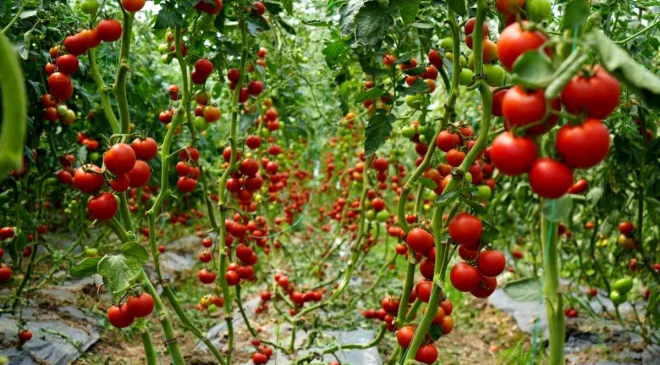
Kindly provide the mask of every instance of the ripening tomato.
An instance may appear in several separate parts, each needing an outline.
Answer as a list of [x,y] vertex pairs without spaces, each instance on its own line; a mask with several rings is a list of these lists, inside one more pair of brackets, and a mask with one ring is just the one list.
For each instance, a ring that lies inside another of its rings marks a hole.
[[136,163],[136,155],[133,149],[127,143],[119,143],[114,145],[105,153],[103,158],[106,169],[116,176],[127,174],[129,172],[133,169]]
[[432,342],[431,344],[427,344],[420,347],[417,352],[415,356],[415,360],[421,362],[425,364],[433,364],[437,360],[438,354],[438,350]]
[[457,167],[461,165],[464,160],[466,156],[466,153],[458,150],[456,149],[452,149],[447,152],[446,157],[447,162],[450,166]]
[[416,227],[411,229],[406,238],[406,242],[410,248],[411,248],[415,251],[423,254],[429,251],[434,245],[434,239],[432,234],[425,230],[421,228]]
[[122,26],[120,22],[116,20],[112,19],[105,19],[100,21],[97,25],[96,29],[99,37],[103,41],[108,42],[112,42],[116,41],[121,37],[122,31]]
[[438,69],[443,67],[443,61],[442,57],[439,52],[435,50],[432,50],[427,54],[429,62],[430,63]]
[[151,169],[148,163],[142,160],[136,160],[133,169],[127,173],[130,179],[130,188],[138,188],[143,186],[147,184],[151,177]]
[[105,221],[111,219],[116,213],[118,209],[118,204],[116,199],[114,195],[110,193],[104,192],[99,195],[93,198],[88,201],[88,209],[89,213],[93,218],[101,221]]
[[409,344],[411,343],[414,336],[415,331],[415,327],[411,325],[408,325],[403,327],[396,332],[397,341],[399,345],[400,346],[404,349],[408,348]]
[[150,137],[148,137],[144,140],[137,138],[131,143],[131,147],[134,151],[137,158],[144,160],[149,160],[156,156],[158,150],[158,146],[155,140]]
[[558,153],[562,159],[569,167],[576,168],[586,169],[594,166],[601,162],[607,155],[609,151],[610,141],[609,131],[603,122],[597,119],[589,119],[580,125],[575,125],[567,124],[561,127],[558,132],[556,137],[555,146]]
[[146,1],[144,0],[122,0],[121,3],[125,10],[129,12],[136,12],[140,10],[144,7]]
[[[77,188],[82,191],[88,193],[95,193],[103,187],[105,180],[101,172],[101,168],[95,165],[90,164],[77,168],[74,174],[74,183]],[[94,171],[92,172],[84,171],[87,169]]]
[[490,149],[490,159],[494,166],[499,169],[501,173],[511,176],[516,176],[528,172],[534,162],[538,156],[538,149],[535,142],[531,138],[523,137],[517,137],[511,132],[504,132],[495,138]]
[[574,114],[585,112],[588,118],[601,119],[608,117],[617,107],[619,103],[621,93],[619,81],[614,77],[605,71],[601,66],[597,65],[593,70],[585,75],[579,74],[573,77],[565,87],[562,92],[560,98],[567,111]]
[[134,321],[134,316],[129,312],[127,304],[122,305],[118,306],[112,305],[107,311],[107,317],[110,324],[117,328],[125,328],[131,325]]
[[55,72],[49,76],[48,80],[48,84],[50,92],[54,97],[61,101],[65,101],[69,99],[73,94],[74,90],[72,82],[70,78],[65,74],[61,72]]
[[11,280],[12,276],[12,272],[11,268],[7,265],[0,263],[0,283],[5,283]]
[[482,234],[483,226],[480,220],[476,217],[468,213],[461,213],[453,217],[449,224],[448,229],[451,239],[459,244],[467,246],[468,248],[478,246]]
[[586,179],[580,179],[576,182],[569,188],[568,193],[571,194],[580,194],[586,192],[588,189],[588,183]]
[[632,231],[634,230],[634,226],[631,222],[625,221],[626,222],[621,222],[618,226],[620,233],[626,236],[629,236]]
[[455,264],[450,273],[450,280],[453,286],[458,290],[464,292],[468,292],[478,287],[481,282],[481,276],[477,268],[467,263],[463,262],[458,262],[460,263]]
[[19,341],[22,343],[24,343],[28,341],[32,338],[33,335],[31,331],[27,330],[23,330],[18,333]]
[[154,306],[154,302],[153,297],[149,294],[144,292],[138,296],[130,296],[127,301],[126,304],[130,313],[135,317],[142,318],[147,316],[153,312]]
[[494,277],[500,274],[504,271],[506,264],[506,260],[502,252],[495,250],[491,250],[487,251],[484,251],[479,254],[477,261],[477,267],[481,274],[488,277]]
[[78,34],[76,34],[71,36],[67,36],[64,41],[64,46],[69,53],[75,56],[79,56],[87,51],[87,45],[84,39]]
[[[533,91],[528,91],[520,86],[516,86],[506,92],[502,102],[502,113],[506,121],[507,128],[521,127],[536,123],[540,121],[545,117],[546,111],[546,102],[544,90],[540,89]],[[557,115],[549,115],[545,122],[526,129],[528,134],[539,134],[547,132],[557,123],[558,119]],[[553,99],[550,104],[553,110],[559,111],[561,106],[558,99]]]
[[569,167],[557,161],[547,158],[540,158],[535,161],[530,170],[529,175],[529,182],[533,191],[541,197],[551,199],[555,199],[560,197],[566,193],[573,183],[573,172]]
[[[500,35],[497,45],[497,54],[498,58],[502,64],[508,71],[512,71],[515,62],[524,52],[535,50],[542,46],[546,42],[547,38],[541,33],[537,31],[527,31],[523,29],[531,24],[525,20],[520,23],[516,22],[506,27]],[[507,2],[512,0],[503,0]]]

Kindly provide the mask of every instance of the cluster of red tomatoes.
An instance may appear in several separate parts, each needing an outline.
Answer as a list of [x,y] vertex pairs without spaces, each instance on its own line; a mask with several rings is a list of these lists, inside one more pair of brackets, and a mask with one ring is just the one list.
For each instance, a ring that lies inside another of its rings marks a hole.
[[[10,281],[12,277],[12,272],[11,268],[3,263],[0,263],[0,283],[5,283]],[[15,231],[13,227],[2,227],[0,230],[0,241],[3,241],[7,239],[13,238],[15,234]],[[4,254],[4,250],[0,248],[0,259]]]
[[256,347],[256,350],[252,357],[252,362],[256,365],[266,364],[272,355],[273,353],[273,349],[264,345],[261,345],[261,341],[256,338],[251,341],[252,345]]
[[77,57],[91,49],[97,47],[102,41],[109,42],[117,41],[121,37],[122,31],[122,26],[118,21],[110,19],[104,19],[97,24],[96,28],[92,29],[84,30],[74,35],[66,37],[63,44],[68,54],[60,56],[61,49],[60,45],[50,48],[50,56],[55,60],[55,64],[49,63],[45,65],[45,71],[49,76],[48,83],[50,94],[60,101],[66,101],[73,95],[74,89],[70,76],[78,70],[79,64]]
[[[493,165],[506,175],[517,176],[528,172],[531,189],[542,198],[556,199],[567,193],[573,185],[573,169],[585,169],[595,166],[605,158],[609,150],[610,141],[609,130],[602,121],[616,109],[620,98],[620,86],[618,81],[599,66],[583,69],[580,74],[573,77],[562,91],[558,99],[546,101],[544,89],[531,90],[520,85],[496,92],[493,96],[493,115],[504,117],[505,126],[508,130],[497,137],[489,150]],[[524,22],[510,24],[502,33],[497,44],[497,53],[504,67],[511,71],[515,62],[524,52],[537,50],[547,42],[545,35],[533,29],[531,23]],[[576,118],[569,121],[559,129],[555,142],[555,150],[559,159],[540,157],[536,141],[537,136],[547,132],[559,122],[559,115],[562,105],[567,112],[576,114]]]
[[[269,131],[273,132],[279,129],[280,125],[278,110],[274,108],[270,99],[266,99],[264,102],[264,106],[268,108],[263,117],[266,126]],[[259,126],[262,122],[262,118],[261,116],[256,119],[256,125]]]
[[[138,188],[147,184],[151,176],[151,169],[147,162],[157,154],[158,146],[154,140],[148,137],[144,139],[137,138],[129,145],[125,143],[119,143],[112,146],[104,155],[104,170],[93,164],[89,164],[78,167],[72,175],[72,166],[74,159],[72,155],[63,155],[60,161],[64,168],[57,173],[58,182],[74,186],[80,190],[89,194],[95,194],[103,188],[107,180],[113,191],[122,193],[130,188]],[[88,210],[91,217],[103,221],[111,219],[116,213],[118,209],[118,204],[114,195],[109,192],[103,192],[88,201]],[[106,172],[112,174],[106,177]]]
[[[425,337],[423,343],[419,348],[415,356],[415,360],[427,364],[432,364],[437,360],[438,352],[433,342],[441,336],[448,335],[453,329],[454,323],[451,314],[453,310],[453,306],[450,301],[446,299],[440,303],[432,322],[432,330],[437,332],[440,336],[432,336],[428,333]],[[404,349],[408,348],[415,334],[416,329],[416,325],[407,325],[398,330],[396,334],[398,344]]]
[[176,164],[175,169],[179,177],[177,184],[177,189],[185,194],[193,191],[197,185],[197,181],[200,175],[200,169],[196,162],[199,160],[200,154],[199,150],[193,147],[187,147],[180,152],[179,155],[180,161]]
[[319,302],[323,299],[324,289],[318,290],[309,290],[305,292],[298,291],[293,283],[290,282],[289,278],[285,275],[280,273],[276,273],[273,278],[277,284],[284,292],[288,294],[289,298],[296,308],[292,308],[291,308],[289,312],[292,317],[297,313],[297,309],[302,308],[305,303],[310,302]]
[[65,103],[59,104],[55,98],[50,94],[44,94],[41,98],[41,102],[44,109],[43,119],[54,123],[59,120],[62,124],[67,125],[71,125],[75,122],[76,118],[75,112],[67,107]]
[[192,82],[199,85],[204,84],[213,71],[214,67],[212,62],[205,58],[200,58],[194,65],[194,69],[191,73],[191,78]]
[[153,297],[149,294],[145,292],[137,296],[133,295],[129,296],[125,303],[118,305],[112,305],[107,311],[107,317],[110,324],[117,328],[125,328],[129,326],[134,322],[135,318],[142,318],[146,317],[152,313],[154,308],[154,302]]
[[[238,102],[241,104],[247,102],[250,96],[258,97],[263,91],[264,87],[262,82],[258,80],[251,80],[247,85],[247,87],[242,87],[239,91]],[[229,81],[229,88],[234,91],[241,77],[240,72],[237,68],[233,68],[227,71],[227,78]]]

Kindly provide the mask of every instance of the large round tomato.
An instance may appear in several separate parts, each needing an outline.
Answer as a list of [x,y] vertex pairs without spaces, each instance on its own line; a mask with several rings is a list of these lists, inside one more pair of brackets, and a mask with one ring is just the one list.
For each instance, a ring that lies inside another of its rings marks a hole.
[[[520,127],[539,122],[545,117],[546,111],[546,102],[544,90],[527,91],[522,86],[515,86],[507,92],[502,101],[502,113],[506,120],[506,124],[508,128]],[[534,134],[539,134],[547,132],[557,123],[558,119],[557,115],[550,115],[544,122],[527,129],[527,133]],[[551,102],[552,110],[560,111],[560,103],[557,98]]]
[[158,146],[154,139],[148,137],[144,140],[137,138],[131,143],[131,147],[134,150],[136,157],[145,160],[149,160],[153,158],[157,154],[158,150]]
[[[74,183],[77,188],[84,192],[89,193],[95,193],[103,187],[105,180],[101,171],[102,171],[98,166],[89,164],[81,167],[75,170],[74,177]],[[88,172],[84,169],[92,170],[94,172]]]
[[479,256],[477,260],[477,267],[480,272],[485,276],[490,277],[494,277],[500,274],[504,271],[506,264],[506,260],[502,252],[495,250],[491,250],[489,251],[483,251]]
[[69,99],[73,94],[74,88],[71,79],[65,74],[61,72],[55,72],[49,76],[48,80],[48,84],[50,92],[53,96],[61,101],[65,101]]
[[529,22],[524,21],[520,23],[515,22],[505,28],[499,38],[497,45],[497,55],[500,61],[505,68],[510,71],[512,70],[515,62],[522,54],[528,51],[535,50],[542,46],[546,42],[547,38],[542,33],[535,31],[527,31],[522,28],[529,26]]
[[133,170],[136,163],[136,155],[133,149],[127,144],[123,143],[119,143],[114,145],[105,153],[103,158],[106,169],[116,176],[123,175]]
[[72,54],[69,54],[58,57],[56,64],[59,72],[66,74],[73,74],[78,70],[79,66],[79,62],[76,56]]
[[595,119],[589,119],[582,124],[575,126],[567,124],[558,130],[555,144],[557,152],[561,156],[564,163],[573,168],[589,168],[601,162],[607,155],[609,150],[610,140],[609,130],[602,121]]
[[411,325],[408,325],[403,327],[396,332],[397,341],[399,345],[400,346],[405,349],[408,348],[408,347],[412,340],[414,336],[415,331],[415,327]]
[[481,276],[481,282],[478,287],[472,290],[471,293],[474,297],[481,298],[486,298],[490,296],[495,290],[497,286],[497,280],[493,277]]
[[506,175],[515,176],[528,172],[534,162],[538,156],[538,149],[536,144],[531,138],[514,136],[512,132],[504,132],[495,138],[490,149],[490,158],[494,166],[500,170],[500,172]]
[[521,10],[525,4],[525,0],[496,0],[496,6],[499,12],[505,15],[514,16],[518,14]]
[[136,188],[141,187],[148,183],[150,179],[151,175],[151,170],[149,165],[144,161],[140,160],[136,160],[134,166],[130,172],[127,173],[130,179],[130,188]]
[[433,364],[437,360],[438,354],[438,350],[432,342],[431,344],[427,344],[420,347],[417,352],[415,356],[415,360],[421,362],[425,364]]
[[455,264],[450,273],[450,280],[453,286],[458,290],[464,292],[468,292],[473,290],[477,288],[481,282],[481,276],[477,268],[467,263],[463,262],[458,262],[460,263]]
[[429,302],[433,287],[433,282],[429,280],[421,280],[416,284],[415,289],[415,295],[416,293],[418,299],[422,302],[427,303]]
[[461,139],[458,133],[451,133],[446,130],[442,130],[438,135],[436,141],[436,145],[441,151],[446,152],[452,149],[459,147],[461,144]]
[[124,304],[120,306],[112,306],[108,309],[107,314],[108,320],[110,324],[117,328],[125,328],[129,326],[133,323],[134,319],[129,310],[128,310],[128,305]]
[[421,228],[412,228],[406,238],[406,243],[415,251],[423,254],[429,251],[434,245],[434,239],[432,235],[427,231]]
[[102,41],[108,42],[112,42],[117,41],[121,37],[122,31],[122,27],[121,23],[116,20],[112,19],[104,19],[98,23],[96,28],[98,36]]
[[621,95],[620,85],[617,79],[612,76],[599,66],[595,66],[592,75],[577,75],[573,77],[563,90],[560,97],[563,104],[570,113],[580,113],[584,111],[588,118],[603,119],[607,117],[617,108]]
[[122,5],[126,11],[131,12],[136,12],[140,10],[144,7],[146,1],[144,0],[122,0]]
[[451,239],[461,245],[472,247],[478,244],[482,234],[483,226],[480,220],[474,216],[468,213],[461,213],[453,217],[449,224],[448,229]]
[[154,306],[154,302],[153,297],[149,294],[144,292],[138,296],[133,296],[129,297],[126,303],[128,307],[129,312],[135,317],[145,317],[152,313]]
[[118,209],[118,205],[115,196],[110,193],[104,192],[99,195],[93,198],[88,201],[88,209],[89,213],[93,218],[101,221],[105,221],[111,219],[116,213]]
[[569,167],[557,161],[547,158],[540,158],[535,161],[530,170],[529,175],[529,181],[532,189],[535,193],[544,198],[553,199],[559,198],[566,193],[573,183],[573,172]]

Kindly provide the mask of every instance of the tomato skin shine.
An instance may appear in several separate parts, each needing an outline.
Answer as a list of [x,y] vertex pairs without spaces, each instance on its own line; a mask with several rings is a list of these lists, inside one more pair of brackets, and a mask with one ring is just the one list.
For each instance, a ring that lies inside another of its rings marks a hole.
[[583,124],[575,126],[567,124],[560,128],[557,134],[555,146],[564,163],[573,168],[587,169],[594,166],[601,162],[607,155],[609,151],[610,141],[609,131],[603,122],[597,119],[588,119]]
[[560,197],[566,193],[573,183],[573,171],[566,165],[548,158],[540,158],[533,164],[529,174],[529,181],[533,191],[541,197],[551,199],[555,199]]
[[607,118],[617,107],[620,101],[621,91],[620,85],[618,80],[608,73],[599,65],[593,68],[593,75],[588,76],[578,75],[574,76],[562,91],[560,98],[567,111],[574,114],[579,114],[585,111],[587,118],[602,119]]
[[522,174],[528,172],[534,162],[538,156],[538,149],[535,142],[531,138],[523,137],[517,137],[511,132],[504,132],[495,138],[490,149],[490,157],[495,167],[499,169],[501,173],[511,176],[517,176]]
[[[505,119],[506,127],[509,129],[516,127],[524,127],[541,121],[546,116],[546,102],[544,90],[540,89],[533,91],[528,91],[520,86],[515,86],[506,93],[502,102],[502,113]],[[539,134],[544,133],[551,129],[558,121],[558,116],[550,114],[544,122],[529,128],[525,131],[530,134]],[[558,99],[551,100],[551,106],[554,111],[560,111],[561,105]]]
[[525,27],[529,26],[529,22],[523,21],[520,23],[516,22],[506,27],[500,35],[497,45],[497,54],[498,58],[502,64],[508,71],[512,71],[515,61],[524,53],[528,51],[535,50],[542,46],[546,42],[546,38],[542,33],[535,31],[525,31],[521,26]]

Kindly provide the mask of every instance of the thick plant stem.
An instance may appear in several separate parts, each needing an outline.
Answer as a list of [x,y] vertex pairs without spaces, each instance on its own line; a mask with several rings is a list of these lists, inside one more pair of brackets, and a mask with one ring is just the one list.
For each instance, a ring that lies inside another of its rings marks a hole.
[[130,116],[126,94],[126,78],[130,68],[130,62],[129,57],[131,36],[132,32],[133,14],[129,12],[124,11],[123,18],[123,31],[121,41],[120,55],[116,78],[115,84],[113,88],[119,110],[121,125],[121,132],[124,134],[128,133],[130,122]]
[[136,318],[136,326],[142,340],[145,351],[146,361],[148,365],[154,365],[158,364],[157,359],[157,354],[154,348],[148,329],[147,329],[143,318]]
[[27,126],[27,105],[24,79],[17,54],[9,41],[4,34],[0,34],[0,76],[0,89],[2,89],[2,128],[0,138],[0,179],[2,179],[13,170],[19,170],[23,165],[23,149],[25,141]]
[[549,222],[545,217],[542,217],[541,226],[541,239],[545,262],[544,269],[544,286],[543,290],[545,298],[550,338],[549,361],[549,365],[559,365],[564,364],[565,322],[565,317],[563,311],[563,297],[559,290],[559,267],[557,229],[556,223]]
[[90,49],[88,52],[89,65],[90,63],[89,71],[96,84],[100,96],[101,104],[105,116],[109,123],[114,134],[121,134],[121,127],[118,120],[113,111],[111,105],[107,87],[98,68],[96,60],[96,53],[94,49]]

